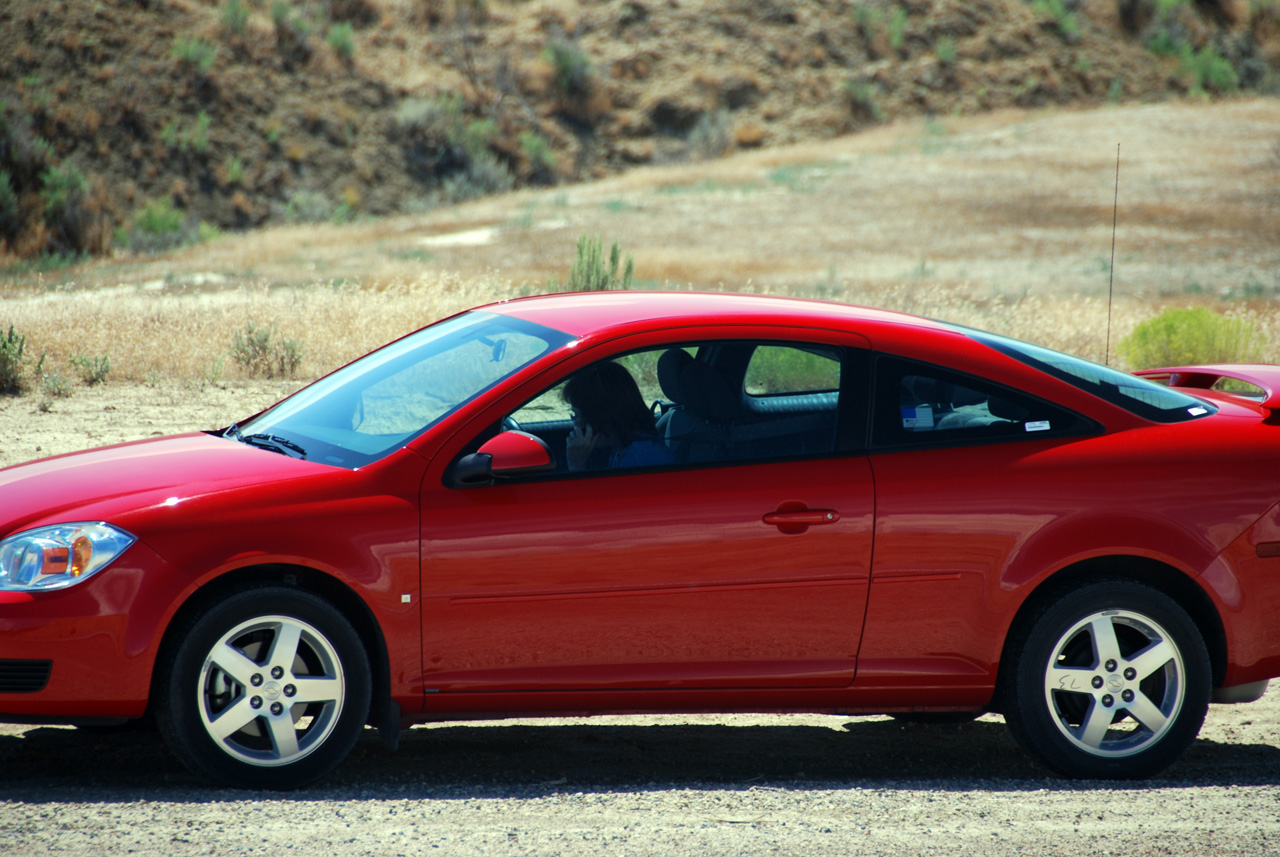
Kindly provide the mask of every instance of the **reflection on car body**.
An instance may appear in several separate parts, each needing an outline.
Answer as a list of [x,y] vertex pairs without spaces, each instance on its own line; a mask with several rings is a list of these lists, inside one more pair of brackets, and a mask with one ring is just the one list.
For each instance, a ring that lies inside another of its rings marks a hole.
[[[225,430],[162,438],[38,461],[0,471],[0,719],[68,722],[153,716],[172,751],[195,771],[231,785],[290,789],[320,778],[341,761],[368,724],[389,738],[411,722],[571,711],[801,711],[898,714],[1002,712],[1020,743],[1054,770],[1070,776],[1145,777],[1172,763],[1196,735],[1210,702],[1255,699],[1280,669],[1280,485],[1265,477],[1279,457],[1280,368],[1181,367],[1152,371],[1166,386],[1022,342],[901,314],[826,303],[751,296],[625,292],[551,296],[498,303],[449,318],[384,347]],[[609,429],[598,415],[586,451],[565,387],[589,375],[612,377],[644,411],[636,430]],[[1216,390],[1219,377],[1253,385],[1254,395]],[[639,437],[653,455],[622,454]]]

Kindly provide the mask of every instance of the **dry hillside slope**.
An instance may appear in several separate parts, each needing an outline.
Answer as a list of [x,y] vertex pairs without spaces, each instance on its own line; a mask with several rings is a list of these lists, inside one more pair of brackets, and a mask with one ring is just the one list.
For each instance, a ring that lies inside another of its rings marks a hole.
[[717,157],[725,152],[833,137],[895,118],[968,115],[998,108],[1161,100],[1193,90],[1212,96],[1237,90],[1275,91],[1280,53],[1280,6],[1244,0],[627,0],[75,0],[7,0],[0,16],[0,257],[156,248],[269,223],[330,220],[413,211],[523,185],[553,184],[602,176],[635,165]]

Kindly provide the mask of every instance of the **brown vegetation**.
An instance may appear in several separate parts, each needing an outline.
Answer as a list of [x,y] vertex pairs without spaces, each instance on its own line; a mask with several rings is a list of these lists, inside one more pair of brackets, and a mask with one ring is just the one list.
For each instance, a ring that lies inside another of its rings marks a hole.
[[[747,0],[200,0],[10,0],[0,7],[0,158],[15,198],[7,216],[0,198],[0,257],[150,247],[135,220],[148,201],[169,200],[182,219],[172,242],[195,240],[199,224],[232,231],[286,221],[310,221],[411,211],[516,186],[597,178],[637,164],[669,162],[837,136],[895,117],[968,115],[1006,107],[1159,100],[1195,89],[1213,95],[1235,89],[1274,90],[1280,45],[1280,9],[1271,2],[1116,0],[824,0],[805,3]],[[45,176],[52,169],[70,171],[60,207],[49,209]]]

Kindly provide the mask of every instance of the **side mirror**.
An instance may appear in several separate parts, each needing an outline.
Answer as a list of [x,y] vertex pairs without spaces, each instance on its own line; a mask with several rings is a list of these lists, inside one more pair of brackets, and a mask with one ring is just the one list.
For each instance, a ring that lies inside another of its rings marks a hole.
[[491,484],[494,479],[554,470],[555,462],[549,448],[541,438],[521,431],[507,431],[497,435],[482,445],[477,452],[461,457],[455,465],[453,472],[453,483],[462,487]]

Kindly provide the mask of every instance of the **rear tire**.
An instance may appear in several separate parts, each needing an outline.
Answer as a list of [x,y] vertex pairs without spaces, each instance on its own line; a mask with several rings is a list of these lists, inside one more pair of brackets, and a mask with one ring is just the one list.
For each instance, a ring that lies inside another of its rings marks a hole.
[[1151,776],[1175,761],[1197,735],[1206,715],[1211,689],[1211,666],[1202,636],[1186,611],[1164,593],[1133,581],[1111,580],[1089,584],[1039,609],[1019,637],[1010,639],[1011,673],[1005,677],[1003,707],[1006,719],[1017,741],[1052,769],[1069,777],[1126,779]]
[[333,770],[349,753],[362,733],[370,708],[371,682],[368,655],[351,623],[333,606],[310,593],[275,587],[247,589],[212,606],[189,625],[159,673],[156,718],[168,746],[191,769],[221,783],[240,788],[292,789],[307,785]]

